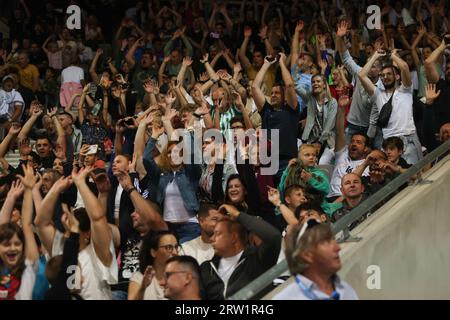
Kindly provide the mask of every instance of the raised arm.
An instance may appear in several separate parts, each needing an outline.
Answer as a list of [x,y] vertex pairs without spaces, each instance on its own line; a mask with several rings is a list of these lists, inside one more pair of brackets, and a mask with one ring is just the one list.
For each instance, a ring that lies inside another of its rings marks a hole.
[[440,57],[444,52],[446,48],[450,49],[450,45],[446,45],[445,40],[445,38],[450,38],[450,35],[446,35],[442,40],[441,45],[434,50],[430,56],[426,59],[424,64],[426,76],[429,83],[435,83],[439,81],[439,75],[436,69],[435,65],[438,60]]
[[253,98],[257,107],[260,113],[262,109],[266,101],[266,100],[265,96],[260,87],[266,74],[268,70],[271,66],[272,64],[276,63],[276,60],[269,62],[266,57],[263,65],[257,74],[251,86]]
[[65,156],[66,154],[66,139],[65,132],[59,121],[57,116],[56,115],[58,108],[56,106],[49,111],[48,110],[47,114],[52,120],[55,126],[57,133],[57,145],[60,149],[61,147],[61,151]]
[[132,183],[131,179],[128,173],[124,171],[120,171],[117,177],[124,191],[128,193],[136,210],[144,219],[152,225],[151,230],[167,230],[168,228],[166,223],[163,219],[160,213],[146,200],[140,195],[134,187]]
[[25,241],[25,255],[27,259],[34,263],[39,257],[38,247],[34,236],[32,220],[33,213],[33,209],[32,190],[36,182],[36,178],[34,174],[34,170],[31,164],[26,165],[28,166],[23,166],[24,176],[18,176],[22,183],[25,188],[21,214],[22,214],[22,228],[24,233]]
[[34,223],[35,223],[39,237],[45,248],[50,255],[52,254],[52,247],[55,234],[56,230],[53,224],[53,217],[55,210],[56,205],[59,198],[60,194],[69,188],[72,184],[70,177],[62,177],[55,182],[42,201],[40,206],[36,206],[36,215]]
[[249,41],[252,33],[252,29],[248,27],[244,27],[244,39],[239,51],[239,58],[241,63],[245,70],[247,70],[251,67],[251,63],[249,59],[247,58],[246,54]]
[[419,34],[418,35],[414,41],[411,46],[411,52],[414,63],[417,67],[421,64],[420,61],[420,59],[417,53],[417,49],[416,51],[417,46],[423,37],[426,33],[426,29],[425,26],[421,25],[423,26],[419,26],[418,30]]
[[213,68],[208,61],[209,55],[210,54],[206,53],[201,61],[201,63],[203,63],[208,74],[211,80],[216,83],[217,82],[221,79],[219,77],[216,73]]
[[280,67],[283,81],[285,86],[285,95],[287,104],[293,109],[296,110],[298,109],[298,102],[296,92],[294,86],[294,82],[292,78],[291,74],[286,65],[286,56],[284,53],[280,53],[280,57],[279,62]]
[[140,44],[143,39],[144,38],[141,38],[137,40],[136,41],[132,46],[127,53],[125,57],[125,59],[131,69],[133,69],[136,63],[135,57],[135,53]]
[[335,152],[338,152],[344,149],[346,145],[345,134],[345,109],[350,102],[350,101],[349,97],[345,95],[341,95],[338,102],[338,107],[336,119],[336,133]]
[[268,26],[263,26],[260,31],[259,35],[265,46],[266,51],[267,55],[272,55],[274,54],[274,50],[267,36]]
[[300,52],[299,44],[299,40],[300,34],[303,29],[305,23],[301,20],[297,22],[292,40],[291,65],[292,64],[293,66],[298,60]]
[[39,103],[40,102],[36,100],[31,103],[31,116],[24,125],[18,135],[18,140],[19,142],[28,137],[28,135],[36,121],[43,112],[42,107],[43,106]]
[[0,158],[4,158],[9,149],[9,146],[13,140],[17,137],[21,129],[20,124],[16,123],[13,123],[13,124],[9,130],[8,134],[4,138],[0,144]]
[[412,80],[411,75],[408,64],[402,59],[400,57],[398,54],[398,49],[396,49],[392,51],[391,57],[394,63],[396,63],[399,68],[401,72],[401,78],[402,82],[405,87],[410,87],[412,84]]
[[103,53],[103,49],[99,48],[96,52],[94,57],[90,65],[89,72],[93,82],[94,83],[98,85],[100,81],[100,79],[96,71],[96,67],[98,63],[99,58]]
[[84,202],[86,210],[91,222],[91,240],[93,243],[96,254],[104,266],[108,267],[111,265],[113,256],[110,250],[110,246],[112,239],[112,233],[107,221],[105,212],[103,210],[99,201],[91,191],[86,183],[86,178],[93,170],[92,166],[87,168],[83,168],[78,171],[75,168],[72,172],[72,178]]
[[294,212],[293,212],[284,204],[283,203],[280,198],[280,193],[277,189],[269,187],[268,194],[268,200],[276,207],[278,207],[284,219],[288,225],[294,225],[298,224],[298,220],[295,216]]
[[375,51],[371,58],[369,60],[360,72],[358,73],[358,77],[366,92],[371,96],[373,95],[376,89],[375,85],[374,85],[370,79],[369,80],[368,74],[375,61],[381,57],[385,56],[385,53],[381,51]]
[[14,206],[17,200],[22,196],[24,191],[24,187],[22,183],[18,180],[19,181],[13,181],[7,195],[2,207],[0,211],[0,225],[8,223],[11,219],[11,215],[14,209]]

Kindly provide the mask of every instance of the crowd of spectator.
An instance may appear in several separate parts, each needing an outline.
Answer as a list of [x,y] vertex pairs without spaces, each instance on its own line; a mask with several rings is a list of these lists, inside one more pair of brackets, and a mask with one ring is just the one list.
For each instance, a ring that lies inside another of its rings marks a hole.
[[[275,298],[284,299],[356,299],[356,293],[335,275],[340,268],[339,249],[330,226],[450,138],[450,2],[443,0],[294,0],[285,2],[196,0],[166,1],[71,0],[61,1],[2,0],[0,10],[0,300],[85,299],[128,300],[199,299],[219,300],[228,298],[286,257],[296,282]],[[368,29],[366,7],[375,4],[381,9],[380,29]],[[66,7],[76,4],[80,9],[81,29],[68,29]],[[272,164],[260,160],[264,152],[278,165],[273,175],[264,172]],[[351,230],[369,216],[370,212],[349,226]],[[255,138],[257,149],[249,142]]]

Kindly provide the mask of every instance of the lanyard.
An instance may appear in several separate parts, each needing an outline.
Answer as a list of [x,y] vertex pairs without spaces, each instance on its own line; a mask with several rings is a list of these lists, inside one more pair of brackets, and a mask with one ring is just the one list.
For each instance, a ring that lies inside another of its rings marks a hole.
[[340,295],[337,291],[333,291],[330,297],[328,298],[323,298],[325,299],[320,298],[315,294],[313,293],[311,289],[306,287],[305,284],[303,284],[298,275],[295,278],[295,280],[297,284],[305,296],[311,300],[338,300],[340,299]]

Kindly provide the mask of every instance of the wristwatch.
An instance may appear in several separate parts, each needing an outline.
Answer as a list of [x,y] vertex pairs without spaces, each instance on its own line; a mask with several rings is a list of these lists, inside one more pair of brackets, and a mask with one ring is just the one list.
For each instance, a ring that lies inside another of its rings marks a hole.
[[136,188],[134,187],[132,187],[126,190],[124,189],[125,192],[129,195],[134,191],[136,191]]

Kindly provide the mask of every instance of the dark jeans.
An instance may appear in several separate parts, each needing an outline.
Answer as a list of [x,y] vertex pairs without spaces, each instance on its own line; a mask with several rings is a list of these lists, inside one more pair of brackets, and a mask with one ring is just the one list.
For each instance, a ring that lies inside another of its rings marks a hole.
[[169,230],[173,231],[178,237],[180,245],[181,244],[188,241],[192,240],[200,236],[201,231],[198,223],[189,222],[185,223],[176,224],[168,222]]

